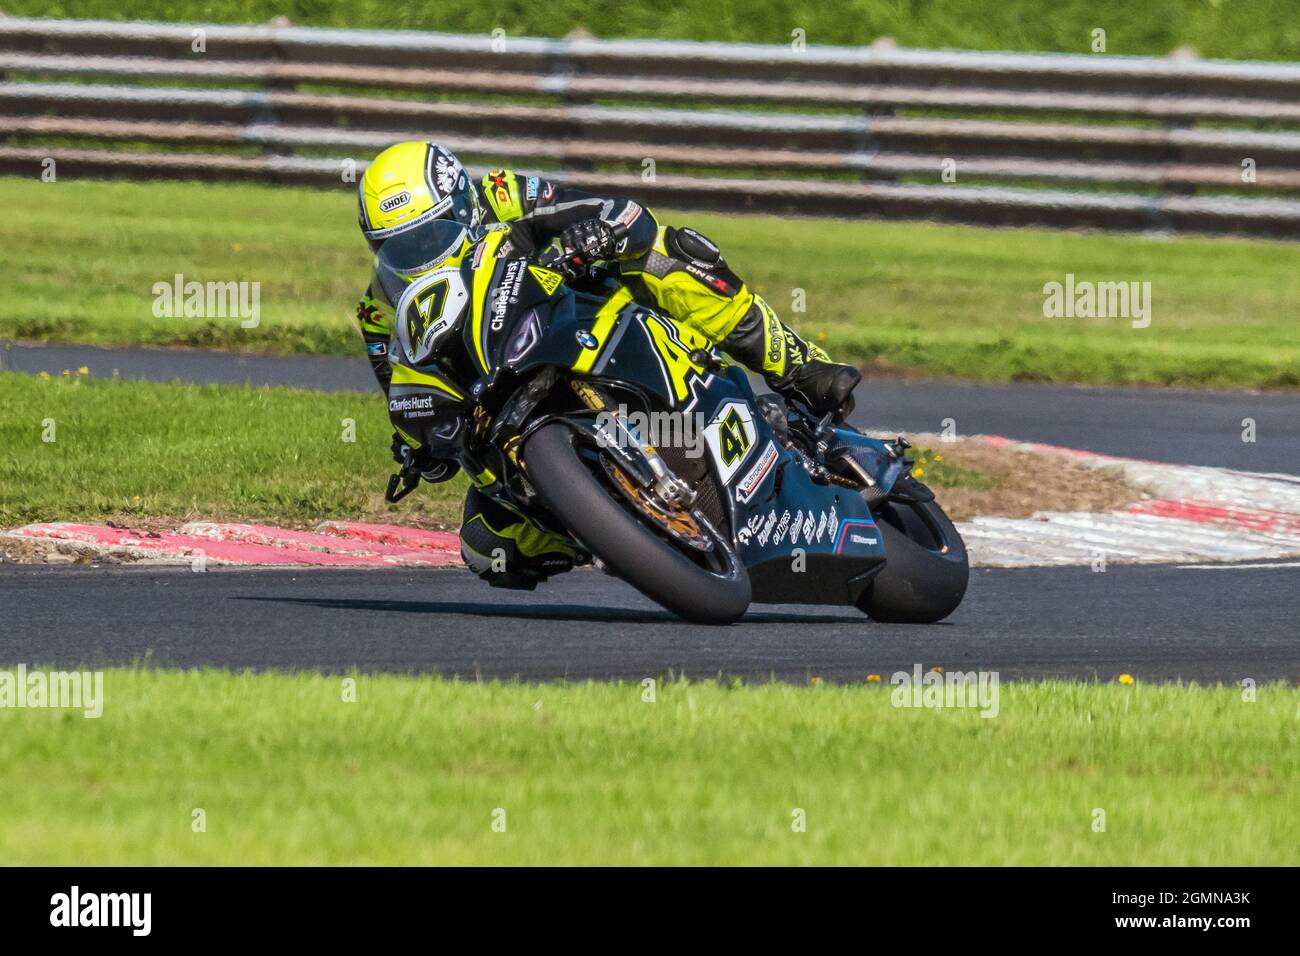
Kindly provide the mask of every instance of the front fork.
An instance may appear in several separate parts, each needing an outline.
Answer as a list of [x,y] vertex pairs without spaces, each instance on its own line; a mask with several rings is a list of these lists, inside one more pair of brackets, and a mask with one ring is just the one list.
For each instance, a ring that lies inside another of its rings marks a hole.
[[570,383],[581,400],[596,413],[594,433],[599,447],[617,449],[623,462],[629,466],[632,477],[670,509],[689,510],[695,499],[695,492],[687,483],[672,473],[657,450],[649,444],[616,412],[608,410],[608,404],[598,389],[587,383],[575,380]]

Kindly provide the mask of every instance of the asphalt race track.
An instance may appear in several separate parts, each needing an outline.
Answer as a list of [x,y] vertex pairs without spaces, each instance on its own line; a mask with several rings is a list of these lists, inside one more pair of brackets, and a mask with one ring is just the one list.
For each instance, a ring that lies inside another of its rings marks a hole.
[[[530,595],[488,589],[463,570],[250,570],[0,565],[0,663],[22,660],[53,666],[127,664],[147,659],[157,665],[417,672],[528,679],[642,678],[670,672],[699,677],[734,675],[755,679],[858,681],[915,666],[997,670],[1006,678],[1048,676],[1109,680],[1124,672],[1146,680],[1236,681],[1300,678],[1300,562],[1268,566],[1198,568],[1112,565],[1102,574],[1083,567],[974,571],[968,598],[948,622],[930,627],[882,626],[851,609],[754,606],[740,625],[713,629],[681,623],[622,583],[588,570],[562,576]],[[952,417],[960,434],[988,433],[1152,460],[1300,474],[1300,398],[1292,395],[883,380],[860,389],[858,424],[885,423],[907,431],[937,431]],[[219,353],[63,346],[16,346],[0,353],[4,367],[31,373],[89,366],[91,376],[287,385],[334,390],[375,388],[365,358],[234,356]],[[1256,420],[1258,442],[1241,443],[1242,418]]]
[[698,678],[735,675],[750,679],[856,681],[914,667],[997,670],[1003,678],[1054,676],[1109,680],[1125,672],[1145,680],[1239,681],[1300,678],[1300,567],[1217,569],[1112,565],[1104,574],[1081,568],[974,571],[968,599],[946,623],[930,626],[878,625],[852,609],[754,606],[740,624],[716,629],[682,623],[622,583],[588,569],[559,577],[531,594],[491,590],[460,569],[409,571],[175,569],[0,566],[0,657],[55,666],[129,664],[148,659],[153,665],[415,672],[506,679],[640,679],[670,672]]
[[[1293,394],[1078,387],[1031,384],[996,385],[945,381],[870,380],[858,389],[854,423],[866,428],[888,426],[910,432],[939,432],[951,417],[958,434],[994,434],[1104,453],[1174,463],[1228,467],[1251,471],[1300,473],[1300,397]],[[94,377],[109,377],[115,369],[122,378],[282,385],[329,390],[374,390],[378,401],[377,387],[365,357],[289,357],[162,349],[104,349],[85,346],[14,345],[0,359],[15,371],[54,373],[86,366]],[[1242,443],[1242,421],[1249,417],[1256,422],[1257,442]]]

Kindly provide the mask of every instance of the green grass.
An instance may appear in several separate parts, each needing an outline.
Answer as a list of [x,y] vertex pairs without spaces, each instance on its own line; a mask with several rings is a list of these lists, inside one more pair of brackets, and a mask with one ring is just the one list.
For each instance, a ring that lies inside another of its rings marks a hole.
[[[252,186],[204,186],[188,183],[31,182],[8,178],[0,180],[0,204],[10,205],[12,214],[0,226],[0,270],[11,279],[11,294],[0,308],[0,335],[39,340],[238,348],[287,352],[360,353],[361,343],[352,315],[369,278],[369,254],[355,227],[355,197],[348,189],[331,192]],[[245,330],[237,319],[158,318],[153,315],[154,283],[172,283],[177,272],[190,281],[260,281],[261,323]]]
[[[718,241],[735,269],[795,325],[843,358],[922,372],[990,379],[1300,388],[1300,283],[1300,244],[1233,239],[1171,239],[1034,230],[994,230],[920,223],[848,222],[666,212],[667,222],[695,225]],[[100,344],[178,345],[292,352],[355,354],[361,346],[350,315],[368,279],[368,256],[354,225],[354,200],[350,191],[184,183],[36,182],[3,177],[0,181],[0,270],[10,282],[0,307],[0,337]],[[1151,327],[1135,330],[1127,319],[1045,319],[1042,286],[1069,273],[1082,280],[1151,282],[1153,305]],[[261,324],[245,330],[237,320],[154,317],[154,283],[170,283],[177,272],[194,281],[260,281]],[[797,289],[805,290],[806,312],[793,312]]]
[[[389,450],[390,427],[381,393],[331,394],[280,388],[163,384],[56,377],[47,381],[15,373],[3,373],[0,382],[0,528],[41,520],[117,520],[127,522],[158,518],[271,518],[304,525],[339,518],[380,517],[407,522],[458,524],[465,484],[462,477],[443,485],[426,485],[395,507],[382,502],[387,476],[395,469]],[[353,442],[345,441],[346,418],[355,422]],[[52,420],[54,442],[43,441],[47,421]]]
[[[1300,862],[1300,823],[1293,797],[1300,779],[1299,690],[1281,685],[1262,686],[1256,703],[1243,703],[1238,689],[1052,682],[1002,685],[999,716],[986,720],[973,711],[892,708],[888,683],[839,687],[667,682],[647,704],[640,684],[533,685],[461,682],[405,676],[357,676],[356,702],[343,702],[343,677],[116,669],[105,674],[103,717],[53,710],[0,710],[0,796],[0,858],[11,864],[785,864],[1294,865]],[[204,810],[207,832],[192,831],[193,810]],[[806,833],[791,829],[796,807],[806,813]],[[1092,831],[1096,808],[1105,810],[1105,832]],[[505,810],[505,833],[491,829],[497,809]]]
[[1093,28],[1107,30],[1107,53],[1163,55],[1180,46],[1192,45],[1204,56],[1294,60],[1300,47],[1295,4],[1289,0],[1255,0],[1249,4],[1222,0],[1154,0],[1140,5],[1120,0],[944,0],[850,0],[838,3],[779,0],[684,0],[670,5],[622,4],[615,10],[583,0],[553,0],[549,3],[482,4],[469,0],[441,0],[437,3],[394,4],[379,0],[109,0],[8,0],[4,8],[10,15],[145,19],[192,22],[263,22],[282,14],[298,25],[416,29],[484,33],[500,27],[511,36],[562,36],[579,27],[601,36],[791,43],[791,30],[804,28],[809,45],[858,45],[889,35],[905,46],[1089,53]]
[[[458,526],[466,485],[463,475],[440,485],[421,484],[420,490],[393,507],[381,499],[388,476],[395,468],[389,452],[391,429],[380,393],[334,394],[291,389],[96,380],[92,375],[42,379],[12,372],[0,375],[0,527],[50,520],[140,521],[150,519],[273,519],[307,526],[323,520],[369,518]],[[986,475],[947,463],[933,463],[931,452],[919,449],[927,481],[937,487],[988,487]],[[351,442],[344,440],[347,419],[353,421]]]
[[908,457],[913,458],[915,463],[911,473],[918,478],[922,478],[927,485],[939,488],[991,489],[998,484],[991,476],[971,468],[958,465],[946,460],[942,452],[935,449],[917,445],[907,452]]

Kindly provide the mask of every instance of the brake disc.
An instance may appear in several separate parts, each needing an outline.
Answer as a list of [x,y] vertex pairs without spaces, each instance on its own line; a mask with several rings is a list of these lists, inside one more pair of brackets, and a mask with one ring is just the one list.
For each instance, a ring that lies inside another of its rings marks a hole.
[[666,531],[673,538],[697,550],[707,552],[713,550],[713,542],[705,534],[692,513],[684,509],[672,509],[645,489],[636,484],[627,474],[605,455],[600,455],[601,465],[615,485],[629,502],[644,516]]

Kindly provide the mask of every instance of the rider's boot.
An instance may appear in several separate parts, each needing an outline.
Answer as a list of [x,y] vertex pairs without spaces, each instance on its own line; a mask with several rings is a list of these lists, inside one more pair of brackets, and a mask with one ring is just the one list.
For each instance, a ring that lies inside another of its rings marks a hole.
[[467,566],[493,587],[532,591],[551,575],[569,571],[586,556],[577,551],[564,537],[541,527],[521,512],[499,502],[471,487],[466,497],[460,537],[462,557]]
[[853,390],[861,380],[861,373],[854,367],[833,362],[824,350],[804,340],[780,320],[770,306],[756,294],[753,305],[719,345],[737,360],[763,375],[769,386],[784,397],[799,399],[818,415],[835,414],[835,421],[842,421],[854,408]]

